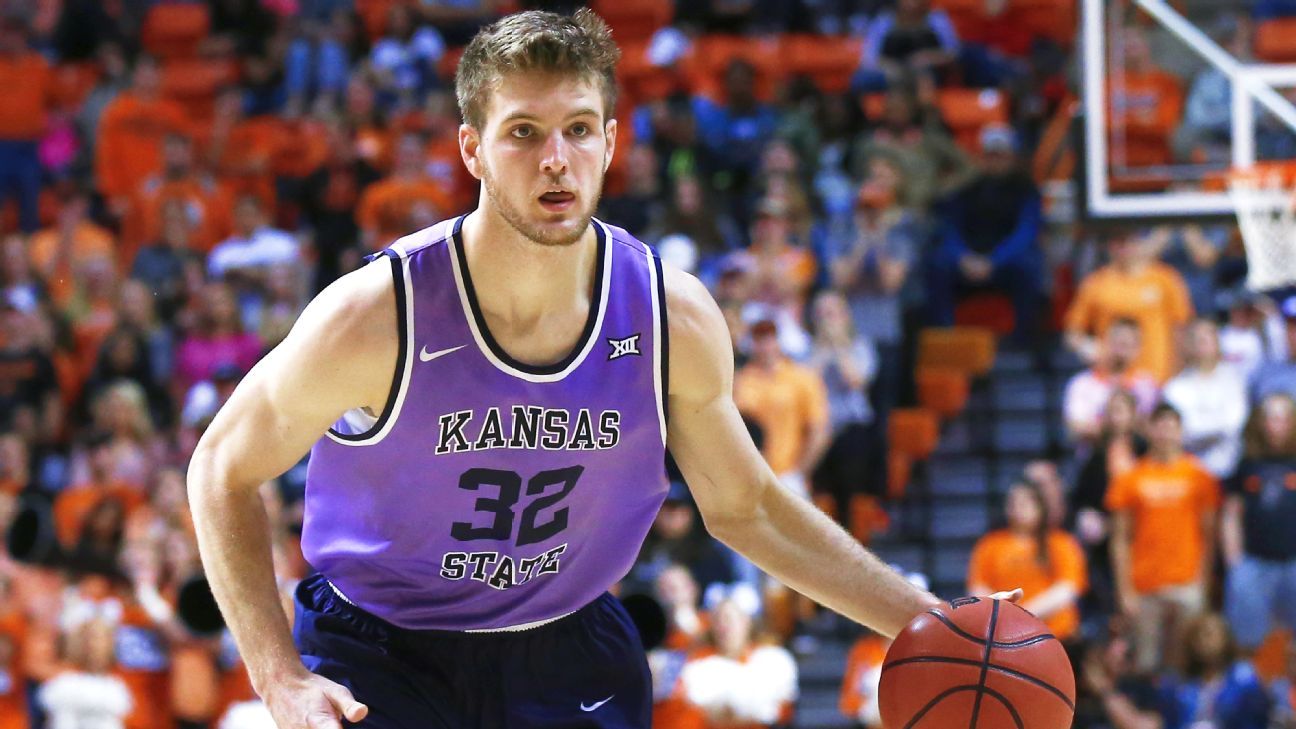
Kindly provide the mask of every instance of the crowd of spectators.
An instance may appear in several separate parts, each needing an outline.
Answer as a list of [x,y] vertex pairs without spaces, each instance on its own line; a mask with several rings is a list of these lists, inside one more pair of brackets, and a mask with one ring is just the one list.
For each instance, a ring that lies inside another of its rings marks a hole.
[[[817,33],[860,40],[861,55],[846,84],[821,84],[806,76],[772,80],[764,66],[736,56],[698,87],[683,73],[663,93],[626,94],[617,112],[624,133],[599,212],[708,284],[728,321],[736,355],[735,400],[779,480],[850,526],[857,495],[887,498],[887,417],[914,400],[912,348],[917,327],[951,325],[968,300],[999,296],[1012,312],[1006,342],[1034,351],[1067,346],[1086,362],[1061,402],[1073,452],[1060,462],[1034,461],[1005,496],[1003,528],[982,537],[968,566],[968,593],[1025,587],[1024,603],[1074,649],[1081,687],[1077,727],[1296,727],[1296,664],[1268,685],[1249,662],[1276,623],[1293,626],[1296,571],[1296,300],[1273,300],[1238,290],[1240,246],[1231,227],[1169,226],[1103,236],[1103,266],[1081,273],[1074,297],[1056,291],[1043,196],[1029,165],[1043,122],[1066,109],[1065,46],[1050,38],[971,40],[931,1],[721,0],[679,5],[645,50],[654,65],[671,70],[708,34]],[[0,525],[35,532],[31,549],[0,554],[0,728],[92,726],[137,728],[266,726],[228,634],[197,629],[188,600],[200,570],[183,475],[197,438],[246,372],[283,337],[312,295],[398,237],[474,207],[478,190],[459,160],[451,77],[455,53],[481,24],[509,9],[488,1],[344,0],[68,0],[6,4],[0,25]],[[797,653],[814,649],[805,636],[825,615],[706,535],[685,486],[675,483],[622,593],[651,593],[666,611],[667,637],[651,654],[659,727],[773,726],[795,721]],[[1182,94],[1132,28],[1125,42],[1130,127],[1179,127]],[[298,549],[305,463],[263,487],[283,600],[309,571]],[[862,726],[879,727],[875,696],[885,640],[861,637],[843,668],[842,711]],[[1204,75],[1193,85],[1177,147],[1205,156],[1220,142],[1220,81]],[[947,91],[968,88],[1006,97],[1006,117],[956,135],[940,102]],[[205,17],[201,38],[178,50],[156,40],[158,16],[174,11]],[[986,14],[1006,13],[1013,0],[987,0]],[[1218,31],[1244,39],[1243,24]]]

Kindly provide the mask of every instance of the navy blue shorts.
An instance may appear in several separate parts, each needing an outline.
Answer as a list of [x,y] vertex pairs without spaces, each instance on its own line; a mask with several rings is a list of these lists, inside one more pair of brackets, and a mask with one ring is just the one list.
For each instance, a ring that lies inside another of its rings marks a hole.
[[608,593],[560,620],[525,631],[484,633],[403,630],[341,599],[322,576],[313,575],[297,586],[294,640],[307,669],[347,687],[370,711],[358,726],[375,729],[579,728],[648,729],[651,724],[651,680],[639,633],[619,601]]

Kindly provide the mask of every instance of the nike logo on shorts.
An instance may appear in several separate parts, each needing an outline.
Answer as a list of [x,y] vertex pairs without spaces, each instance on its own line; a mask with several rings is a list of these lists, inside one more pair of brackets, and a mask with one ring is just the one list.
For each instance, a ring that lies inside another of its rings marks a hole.
[[443,356],[459,350],[467,345],[460,345],[458,346],[429,353],[425,345],[421,350],[419,354],[419,358],[421,362],[426,362],[431,361]]
[[581,703],[580,708],[583,712],[592,712],[608,702],[614,697],[614,695],[607,698],[587,706],[584,702]]

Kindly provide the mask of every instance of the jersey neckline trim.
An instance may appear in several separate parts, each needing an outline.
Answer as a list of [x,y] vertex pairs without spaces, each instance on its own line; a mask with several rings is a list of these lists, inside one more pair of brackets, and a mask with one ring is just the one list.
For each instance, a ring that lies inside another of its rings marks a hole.
[[498,369],[513,376],[532,382],[552,382],[562,380],[582,363],[597,340],[596,333],[601,331],[608,301],[611,276],[612,248],[607,240],[609,236],[602,223],[595,219],[590,219],[596,233],[597,249],[593,293],[585,324],[579,339],[572,349],[561,361],[548,365],[533,365],[516,360],[503,349],[491,334],[479,306],[463,245],[462,224],[466,216],[461,216],[454,221],[452,233],[447,239],[452,249],[450,258],[461,303],[474,339],[483,355]]

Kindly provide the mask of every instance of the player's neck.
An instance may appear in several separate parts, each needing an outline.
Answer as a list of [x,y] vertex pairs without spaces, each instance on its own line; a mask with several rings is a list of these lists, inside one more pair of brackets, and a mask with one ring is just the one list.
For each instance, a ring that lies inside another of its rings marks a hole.
[[596,236],[592,222],[578,242],[567,246],[545,246],[526,238],[497,214],[480,208],[465,219],[463,227],[464,252],[472,275],[479,305],[485,310],[507,318],[530,319],[541,317],[548,311],[569,309],[574,298],[587,302],[589,296],[595,295],[591,290],[597,253]]

